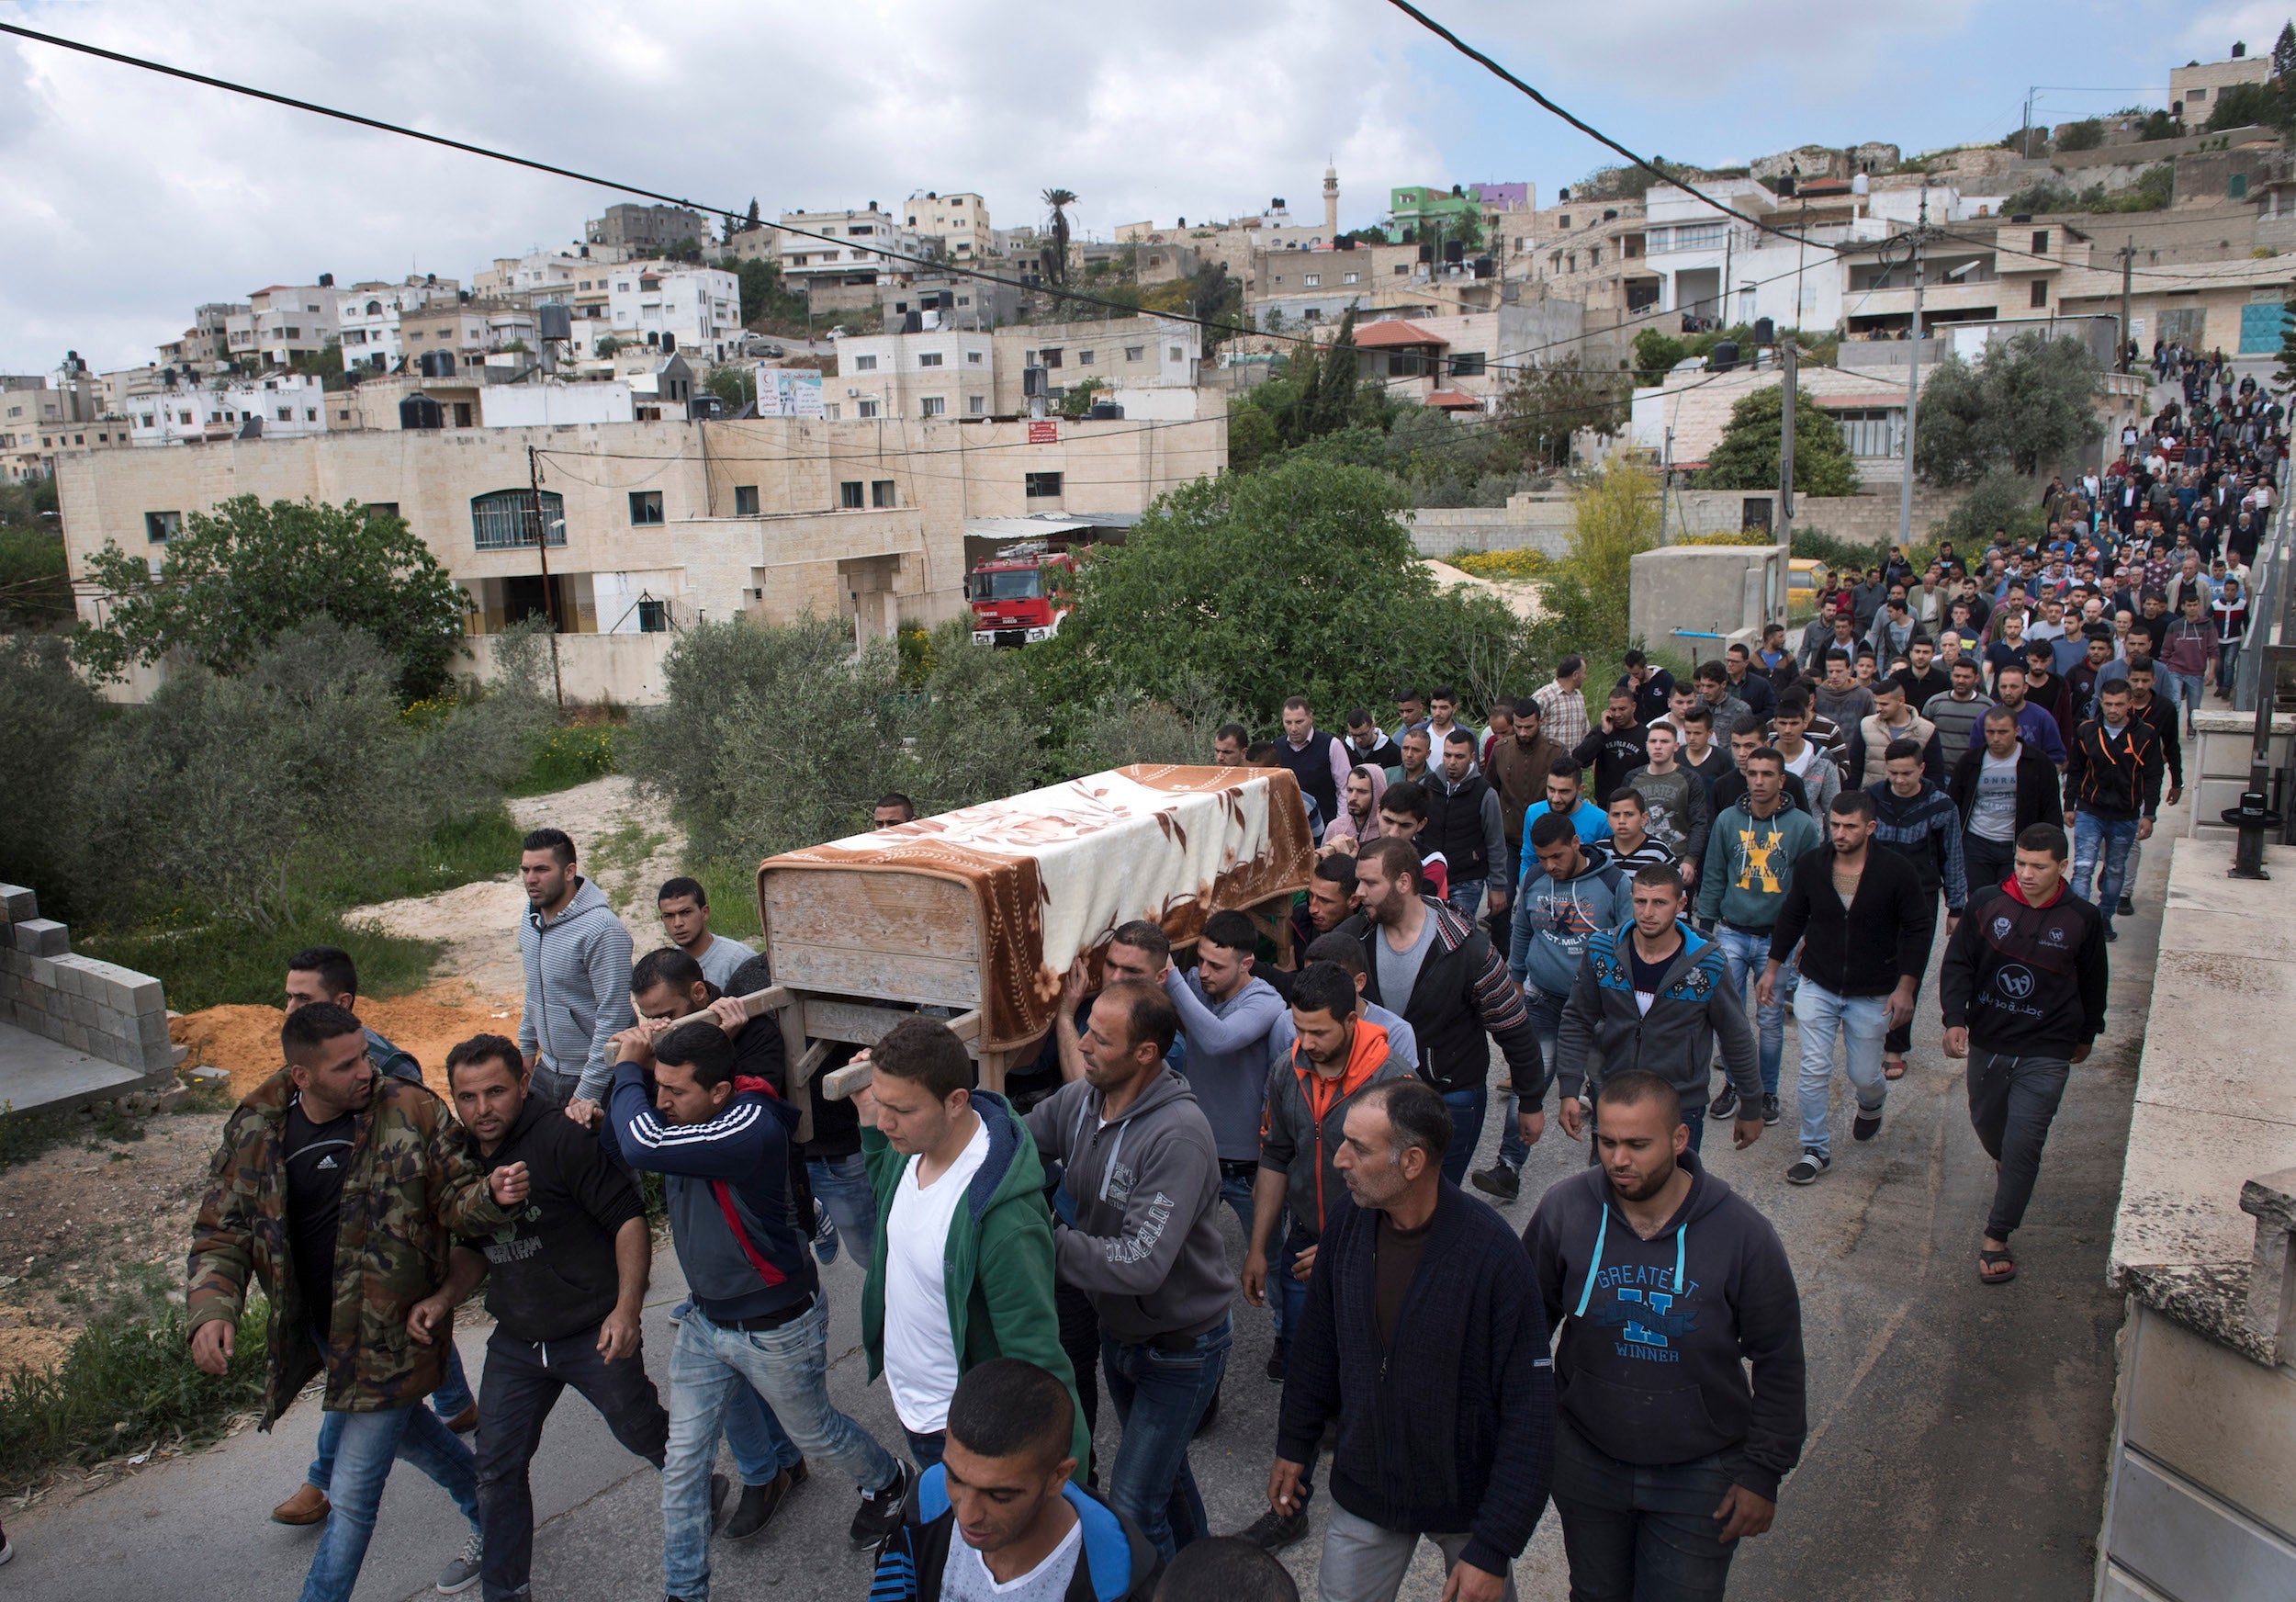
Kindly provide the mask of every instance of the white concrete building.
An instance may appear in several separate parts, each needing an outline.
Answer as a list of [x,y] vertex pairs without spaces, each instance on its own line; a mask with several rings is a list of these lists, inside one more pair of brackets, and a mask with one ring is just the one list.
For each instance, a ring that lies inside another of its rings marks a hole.
[[[783,212],[778,220],[782,230],[802,229],[816,238],[784,232],[781,239],[781,264],[784,276],[794,288],[814,284],[867,286],[876,284],[879,272],[895,270],[905,264],[889,260],[883,253],[890,250],[912,256],[921,253],[917,231],[903,227],[893,214],[881,211],[872,200],[864,209]],[[984,213],[983,234],[987,232]]]
[[252,358],[267,367],[286,367],[298,355],[316,355],[336,333],[337,294],[331,275],[321,275],[321,283],[309,286],[273,286],[251,293],[248,310],[232,312],[226,320],[228,356],[234,361]]
[[363,367],[383,372],[395,368],[403,354],[399,327],[402,313],[438,299],[456,300],[460,288],[457,280],[411,275],[402,282],[366,281],[337,293],[335,301],[337,334],[345,368]]
[[970,192],[945,194],[929,191],[912,194],[904,209],[906,230],[925,240],[939,239],[949,260],[969,263],[990,254],[993,232],[988,208],[981,196]]
[[838,377],[823,382],[825,416],[832,421],[893,417],[980,417],[989,415],[996,397],[996,337],[988,333],[938,327],[917,333],[852,336],[836,340]]
[[657,262],[636,262],[614,265],[607,275],[609,316],[603,320],[579,320],[574,328],[586,354],[595,355],[598,344],[605,335],[658,347],[673,341],[676,351],[692,354],[696,362],[722,362],[741,334],[738,281],[734,274],[720,269]]
[[1647,194],[1643,252],[1648,272],[1660,281],[1660,309],[1733,324],[1769,316],[1781,329],[1829,330],[1843,317],[1844,271],[1829,245],[1884,237],[1895,225],[1871,214],[1870,196],[1844,191],[1783,199],[1754,179],[1711,180],[1700,187],[1724,203],[1809,239],[1807,246],[1738,220],[1672,185],[1654,185]]
[[320,378],[298,374],[280,374],[264,378],[178,384],[132,400],[128,411],[129,443],[139,446],[163,446],[225,440],[242,436],[277,439],[301,438],[327,433],[326,400]]
[[600,382],[489,384],[478,389],[482,426],[489,428],[626,423],[635,421],[632,384],[625,379]]

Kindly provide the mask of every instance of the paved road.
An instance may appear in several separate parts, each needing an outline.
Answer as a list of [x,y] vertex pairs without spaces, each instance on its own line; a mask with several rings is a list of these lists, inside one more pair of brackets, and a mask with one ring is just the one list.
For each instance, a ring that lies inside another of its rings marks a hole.
[[[2007,1288],[1978,1285],[1973,1261],[1993,1171],[1968,1129],[1959,1077],[1938,1055],[1934,983],[1926,987],[1912,1072],[1894,1089],[1886,1129],[1870,1146],[1849,1142],[1846,1091],[1835,1096],[1835,1169],[1807,1190],[1783,1184],[1793,1145],[1795,1038],[1787,1036],[1787,1120],[1748,1153],[1717,1152],[1713,1167],[1773,1216],[1790,1247],[1806,1303],[1813,1437],[1771,1535],[1750,1543],[1736,1569],[1735,1596],[2065,1600],[2089,1596],[2122,1303],[2103,1283],[2168,852],[2147,852],[2140,907],[2116,947],[2111,1026],[2093,1063],[2076,1072],[2019,1248],[2021,1276]],[[316,1534],[269,1525],[266,1510],[298,1481],[319,1418],[307,1402],[267,1437],[250,1434],[74,1501],[54,1500],[8,1520],[20,1552],[0,1586],[50,1602],[180,1596],[194,1573],[201,1594],[221,1599],[287,1596],[298,1584]],[[660,1548],[658,1477],[614,1445],[594,1414],[569,1396],[543,1438],[535,1596],[544,1602],[658,1596]],[[868,1566],[843,1540],[852,1495],[817,1477],[763,1537],[715,1553],[719,1596],[771,1595],[800,1602],[863,1596]],[[1216,1529],[1240,1529],[1260,1510],[1277,1389],[1262,1376],[1269,1338],[1264,1314],[1244,1308],[1219,1425],[1194,1458]],[[417,1473],[393,1477],[358,1595],[363,1602],[420,1597],[463,1534],[444,1496]],[[882,1386],[863,1389],[856,1324],[859,1276],[844,1262],[826,1273],[833,1303],[831,1389],[841,1405],[888,1442],[900,1437]],[[1503,1211],[1525,1224],[1539,1190],[1582,1163],[1584,1149],[1552,1133],[1534,1152],[1523,1200]],[[1517,1576],[1526,1599],[1565,1596],[1559,1536],[1550,1512]],[[665,1310],[680,1295],[674,1258],[664,1252],[647,1314],[647,1343],[658,1377],[670,1335]],[[1424,1556],[1405,1596],[1434,1599],[1441,1578]],[[1316,1540],[1286,1554],[1311,1596]],[[466,1330],[463,1351],[476,1371],[481,1336]],[[1112,1410],[1104,1410],[1101,1451],[1114,1450]]]

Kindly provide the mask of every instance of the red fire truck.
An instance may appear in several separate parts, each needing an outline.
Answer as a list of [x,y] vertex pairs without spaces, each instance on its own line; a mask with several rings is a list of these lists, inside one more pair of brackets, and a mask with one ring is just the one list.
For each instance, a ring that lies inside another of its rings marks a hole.
[[1073,606],[1076,556],[1071,549],[1052,550],[1042,541],[1007,545],[974,568],[967,585],[974,618],[973,641],[977,645],[1017,646],[1052,638]]

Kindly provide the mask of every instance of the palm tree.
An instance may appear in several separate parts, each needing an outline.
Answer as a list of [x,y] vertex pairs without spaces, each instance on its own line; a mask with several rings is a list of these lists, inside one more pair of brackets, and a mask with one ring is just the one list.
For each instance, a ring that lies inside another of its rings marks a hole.
[[1064,188],[1055,187],[1042,191],[1042,199],[1051,210],[1052,255],[1047,264],[1049,276],[1056,283],[1065,283],[1070,231],[1064,208],[1077,201],[1077,195]]

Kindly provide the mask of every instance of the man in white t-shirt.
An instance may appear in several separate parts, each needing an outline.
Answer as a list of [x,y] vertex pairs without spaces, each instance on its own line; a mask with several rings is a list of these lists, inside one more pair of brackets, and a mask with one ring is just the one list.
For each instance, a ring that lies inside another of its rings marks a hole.
[[[864,1157],[877,1204],[878,1230],[862,1300],[862,1328],[871,1380],[882,1372],[918,1465],[940,1461],[951,1398],[964,1371],[999,1355],[1027,1359],[1074,1390],[1074,1371],[1060,1344],[1053,1289],[1052,1221],[1044,1199],[1045,1178],[1034,1140],[1000,1095],[970,1089],[974,1070],[962,1043],[939,1020],[916,1016],[895,1026],[865,1055],[874,1069],[871,1087],[855,1097]],[[1082,1462],[1091,1448],[1077,1409],[1074,1456]]]
[[944,1458],[921,1476],[906,1523],[890,1538],[879,1557],[870,1593],[872,1602],[1149,1602],[1160,1565],[1157,1552],[1133,1523],[1074,1482],[1078,1461],[1066,1454],[1075,1423],[1074,1398],[1055,1377],[1024,1361],[997,1357],[968,1371],[950,1400]]

